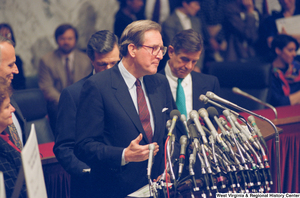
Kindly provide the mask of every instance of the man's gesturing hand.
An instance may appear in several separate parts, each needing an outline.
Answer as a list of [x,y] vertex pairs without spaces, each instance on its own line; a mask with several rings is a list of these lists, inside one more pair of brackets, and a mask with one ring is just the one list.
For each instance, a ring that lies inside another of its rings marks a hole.
[[[124,156],[126,162],[140,162],[148,159],[149,157],[149,145],[139,145],[140,141],[142,140],[143,136],[144,135],[140,134],[139,135],[136,139],[132,140],[130,144],[125,150]],[[155,146],[154,152],[154,156],[156,155],[159,150],[159,147],[155,141],[154,143],[153,143]]]

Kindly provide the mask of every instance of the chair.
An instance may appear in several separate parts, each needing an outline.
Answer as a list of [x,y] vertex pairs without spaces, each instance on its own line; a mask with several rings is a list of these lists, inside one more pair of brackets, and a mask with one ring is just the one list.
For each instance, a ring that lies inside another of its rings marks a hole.
[[243,91],[263,101],[264,102],[268,102],[269,98],[269,92],[271,84],[271,64],[256,59],[254,60],[249,60],[234,62],[214,62],[208,63],[207,68],[208,73],[217,77],[219,80],[221,90],[220,91],[220,97],[228,100],[246,109],[251,110],[263,109],[264,106],[245,97],[232,92],[232,87],[237,87]]
[[35,125],[38,143],[39,144],[50,142],[54,142],[54,137],[47,117],[47,113],[46,102],[44,98],[43,94],[41,90],[37,88],[32,88],[34,89],[29,89],[14,91],[13,96],[12,96],[18,105],[23,115],[27,122],[27,129],[25,129],[30,131],[31,124],[34,123]]

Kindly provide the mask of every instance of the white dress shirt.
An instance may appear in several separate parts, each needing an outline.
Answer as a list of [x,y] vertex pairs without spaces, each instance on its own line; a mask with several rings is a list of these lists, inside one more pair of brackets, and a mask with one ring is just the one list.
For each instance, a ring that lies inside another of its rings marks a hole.
[[[160,0],[160,13],[159,22],[160,24],[165,21],[170,14],[170,9],[169,0]],[[145,10],[145,15],[146,19],[148,19],[152,20],[154,8],[156,1],[157,0],[148,0],[146,1]]]
[[181,24],[183,28],[183,30],[192,29],[192,25],[190,17],[184,13],[177,9],[175,11],[176,14],[179,18]]

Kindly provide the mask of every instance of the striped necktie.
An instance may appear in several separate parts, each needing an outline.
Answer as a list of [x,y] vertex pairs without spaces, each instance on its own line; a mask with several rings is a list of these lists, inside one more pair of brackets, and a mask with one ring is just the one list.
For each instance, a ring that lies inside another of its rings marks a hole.
[[145,98],[144,93],[142,89],[140,80],[138,79],[137,78],[135,85],[136,85],[137,99],[139,115],[143,128],[150,143],[152,143],[152,128],[150,122],[150,114],[148,110],[147,104]]

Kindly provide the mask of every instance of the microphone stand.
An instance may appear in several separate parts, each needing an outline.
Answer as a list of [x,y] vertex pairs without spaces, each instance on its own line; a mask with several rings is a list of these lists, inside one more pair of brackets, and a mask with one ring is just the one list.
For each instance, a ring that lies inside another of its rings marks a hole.
[[275,125],[268,119],[264,117],[253,112],[243,108],[230,102],[227,103],[229,104],[225,104],[240,111],[242,111],[257,117],[269,123],[273,128],[275,132],[275,139],[276,155],[277,173],[277,183],[278,193],[281,193],[281,181],[280,168],[280,164],[279,147],[279,134],[277,129]]
[[276,120],[278,117],[277,111],[275,107],[269,104],[264,102],[257,98],[243,91],[236,87],[233,87],[232,89],[233,93],[243,96],[260,104],[264,106],[268,107],[272,109],[275,115]]

